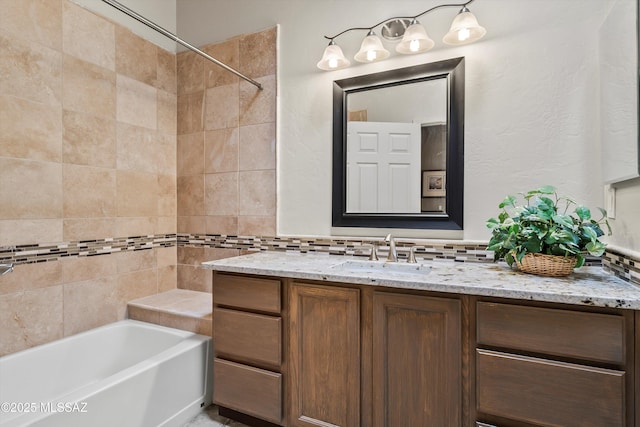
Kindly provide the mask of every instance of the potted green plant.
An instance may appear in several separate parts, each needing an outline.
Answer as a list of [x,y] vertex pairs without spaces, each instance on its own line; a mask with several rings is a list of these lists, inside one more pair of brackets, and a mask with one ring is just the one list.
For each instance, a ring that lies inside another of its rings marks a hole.
[[544,186],[538,189],[519,194],[521,198],[509,195],[499,205],[501,211],[497,218],[488,219],[486,225],[493,232],[487,248],[494,251],[494,260],[503,258],[511,267],[514,263],[523,271],[535,274],[550,276],[562,276],[570,274],[574,269],[584,264],[586,254],[600,256],[604,253],[606,245],[598,239],[604,234],[601,226],[605,226],[610,235],[611,229],[606,217],[606,210],[598,208],[602,217],[597,220],[593,219],[589,208],[578,204],[570,197],[558,196],[555,186]]

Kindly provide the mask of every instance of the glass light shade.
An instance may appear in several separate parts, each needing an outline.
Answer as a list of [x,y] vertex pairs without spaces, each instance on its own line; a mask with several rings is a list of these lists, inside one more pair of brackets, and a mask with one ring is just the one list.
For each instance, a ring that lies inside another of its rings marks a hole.
[[372,31],[370,31],[363,41],[360,49],[353,59],[359,62],[373,62],[385,59],[390,56],[390,52],[383,47],[381,39]]
[[395,49],[398,53],[405,54],[413,54],[425,52],[432,48],[435,44],[433,40],[429,38],[423,26],[415,20],[406,30],[401,42],[397,45]]
[[450,45],[461,45],[474,42],[482,38],[486,33],[486,29],[478,24],[476,17],[465,7],[464,7],[455,18],[453,21],[449,31],[443,38],[443,42]]
[[350,65],[350,61],[345,57],[341,48],[332,41],[331,41],[329,45],[325,48],[323,56],[321,60],[317,64],[317,68],[328,71],[336,70],[348,67]]

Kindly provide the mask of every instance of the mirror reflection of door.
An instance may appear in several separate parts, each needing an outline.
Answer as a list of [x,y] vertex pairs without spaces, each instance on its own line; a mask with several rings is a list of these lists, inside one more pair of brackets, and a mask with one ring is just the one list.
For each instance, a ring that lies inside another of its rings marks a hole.
[[349,122],[347,138],[347,212],[360,213],[378,212],[389,213],[420,213],[421,142],[419,125],[411,123],[369,122]]
[[[447,78],[435,79],[385,87],[347,94],[348,121],[347,126],[346,212],[351,213],[381,213],[410,214],[432,212],[444,212],[446,207],[447,119]],[[424,184],[425,177],[439,184],[425,192]]]

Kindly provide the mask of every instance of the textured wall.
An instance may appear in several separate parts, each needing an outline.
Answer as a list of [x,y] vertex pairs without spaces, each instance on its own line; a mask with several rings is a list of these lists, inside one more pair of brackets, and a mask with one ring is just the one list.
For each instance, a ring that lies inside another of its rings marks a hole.
[[[591,206],[602,205],[602,184],[600,163],[597,43],[598,31],[612,2],[600,0],[484,0],[475,2],[469,6],[488,31],[487,37],[478,43],[456,48],[443,45],[441,39],[457,10],[453,9],[440,10],[420,18],[437,44],[432,51],[416,56],[399,56],[371,65],[352,64],[351,68],[334,72],[322,72],[315,67],[327,42],[322,36],[335,34],[351,26],[368,25],[398,14],[415,14],[441,2],[405,1],[360,1],[338,2],[327,0],[269,0],[266,8],[264,0],[191,0],[179,5],[178,31],[190,40],[222,40],[240,32],[249,32],[278,23],[280,27],[278,173],[278,232],[285,235],[330,235],[331,197],[331,85],[333,80],[459,56],[466,56],[465,239],[489,239],[483,221],[497,213],[497,205],[505,195],[549,183],[557,185],[562,191]],[[618,216],[627,218],[623,229],[614,231],[619,235],[627,229],[637,236],[640,231],[637,209],[625,211],[638,195],[638,183],[634,183],[628,203],[623,193]],[[337,40],[349,58],[356,52],[364,33],[353,32]],[[634,249],[640,248],[636,238]]]
[[[125,29],[66,0],[10,0],[4,2],[0,22],[0,202],[0,247],[89,240],[176,233],[176,79],[175,56]],[[176,247],[141,250],[94,257],[65,258],[59,261],[17,266],[14,273],[0,277],[0,355],[45,342],[123,318],[128,300],[176,287]]]

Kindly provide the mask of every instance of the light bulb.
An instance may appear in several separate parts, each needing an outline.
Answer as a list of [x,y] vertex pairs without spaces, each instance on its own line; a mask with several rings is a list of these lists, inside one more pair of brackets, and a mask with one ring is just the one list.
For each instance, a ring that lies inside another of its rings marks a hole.
[[478,24],[477,18],[464,6],[455,18],[454,18],[449,31],[443,38],[443,43],[451,45],[459,45],[471,43],[480,39],[486,35],[486,29]]
[[367,52],[367,60],[370,61],[374,61],[376,58],[376,51],[370,50],[368,51]]
[[330,58],[328,62],[328,64],[329,68],[333,69],[337,68],[338,64],[338,60],[335,58]]
[[463,28],[459,30],[458,35],[458,40],[462,42],[463,41],[467,40],[470,36],[470,30],[467,28]]
[[410,51],[413,52],[418,52],[420,47],[420,41],[418,40],[411,40],[409,46]]

